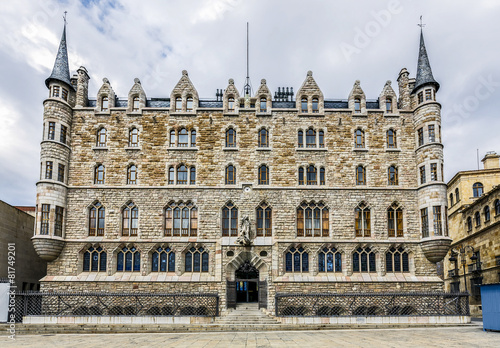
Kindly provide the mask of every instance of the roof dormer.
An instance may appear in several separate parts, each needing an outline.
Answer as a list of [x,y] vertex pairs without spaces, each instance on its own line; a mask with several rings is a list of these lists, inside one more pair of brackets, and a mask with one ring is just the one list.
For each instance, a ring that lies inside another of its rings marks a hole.
[[103,83],[97,94],[96,112],[101,113],[109,113],[111,108],[115,107],[115,93],[111,86],[109,81],[107,78],[103,78]]
[[312,76],[312,71],[308,71],[306,78],[302,85],[296,94],[296,107],[301,114],[324,114],[324,99],[323,94],[320,89],[316,82]]
[[140,113],[142,108],[146,107],[146,95],[142,87],[140,80],[137,78],[134,79],[134,84],[129,92],[128,96],[127,113]]
[[198,106],[199,101],[199,97],[197,91],[188,76],[188,72],[183,69],[181,78],[172,91],[170,99],[170,108],[172,113],[195,113]]
[[385,115],[393,115],[398,113],[397,101],[397,97],[395,92],[391,86],[391,81],[387,80],[385,84],[383,89],[379,97],[379,108],[383,110]]
[[354,115],[367,115],[366,106],[366,97],[360,85],[360,81],[356,80],[350,93],[348,99],[348,106],[352,111]]
[[239,112],[239,108],[238,101],[240,97],[239,93],[237,89],[234,84],[234,80],[233,79],[229,79],[227,88],[224,92],[223,99],[223,107],[224,113],[228,113],[230,114]]

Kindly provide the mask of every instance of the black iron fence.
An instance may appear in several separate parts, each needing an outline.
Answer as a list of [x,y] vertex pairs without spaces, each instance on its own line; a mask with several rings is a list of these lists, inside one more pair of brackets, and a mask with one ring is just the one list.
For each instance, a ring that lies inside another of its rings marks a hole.
[[360,294],[276,294],[275,299],[275,316],[281,316],[444,316],[469,315],[468,293],[358,293]]
[[170,294],[118,293],[59,293],[37,292],[22,292],[16,294],[15,311],[16,321],[21,322],[23,316],[202,316],[213,317],[219,315],[219,296],[215,294]]

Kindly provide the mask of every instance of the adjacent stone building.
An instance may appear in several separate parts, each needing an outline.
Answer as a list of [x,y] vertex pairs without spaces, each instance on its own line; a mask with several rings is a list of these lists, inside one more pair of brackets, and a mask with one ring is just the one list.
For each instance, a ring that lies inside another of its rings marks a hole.
[[448,183],[449,211],[449,222],[450,236],[453,240],[452,247],[448,257],[444,259],[446,290],[451,291],[467,291],[471,294],[470,301],[472,315],[481,315],[481,309],[480,284],[500,283],[500,156],[493,152],[489,152],[483,159],[484,169],[458,172]]
[[402,69],[397,79],[399,98],[388,80],[377,99],[368,100],[357,80],[347,100],[326,98],[309,71],[297,93],[287,87],[273,94],[264,79],[254,95],[240,94],[231,78],[223,92],[218,90],[214,99],[201,99],[186,70],[167,98],[148,98],[139,79],[135,79],[127,97],[118,98],[106,77],[94,100],[88,96],[89,73],[83,66],[70,78],[64,30],[52,75],[45,81],[50,94],[44,103],[40,180],[37,184],[37,223],[33,242],[40,256],[48,261],[48,275],[42,281],[42,290],[204,293],[219,293],[222,310],[238,301],[258,301],[271,310],[275,293],[426,291],[443,290],[443,281],[436,276],[436,264],[448,252],[446,184],[443,180],[443,156],[440,105],[435,98],[440,85],[434,80],[422,36],[416,78],[410,78],[407,69]]

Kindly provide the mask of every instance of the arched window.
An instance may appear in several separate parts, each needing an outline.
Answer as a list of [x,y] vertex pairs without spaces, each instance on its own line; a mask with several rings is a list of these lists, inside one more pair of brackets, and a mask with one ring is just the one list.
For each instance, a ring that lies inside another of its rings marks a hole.
[[318,272],[342,272],[342,259],[341,254],[336,248],[332,247],[329,248],[325,247],[319,252],[318,257]]
[[235,102],[233,97],[229,97],[228,100],[228,112],[234,112],[235,110]]
[[182,98],[180,97],[176,97],[175,100],[175,111],[178,112],[182,110]]
[[398,171],[397,167],[393,166],[390,166],[388,169],[388,185],[398,185]]
[[496,216],[500,215],[500,200],[498,199],[496,200],[495,200],[494,204],[495,214]]
[[196,168],[194,167],[190,167],[190,185],[195,185],[196,183]]
[[198,227],[198,218],[197,207],[193,203],[189,201],[185,203],[181,201],[177,203],[171,202],[165,209],[165,236],[196,236]]
[[298,273],[303,272],[309,272],[309,260],[307,251],[301,247],[297,248],[291,247],[285,256],[285,272],[296,272]]
[[299,185],[304,185],[304,169],[303,167],[299,167],[298,175],[299,177],[298,176]]
[[312,112],[314,113],[318,113],[319,111],[319,103],[318,98],[313,98],[312,101]]
[[258,181],[259,185],[268,185],[269,183],[269,167],[265,165],[261,165],[259,168],[258,173],[259,178]]
[[355,209],[355,237],[371,237],[370,216],[370,208],[364,203],[360,203]]
[[484,207],[484,220],[485,222],[489,222],[490,220],[490,209],[488,205]]
[[139,134],[139,132],[137,128],[132,128],[129,132],[129,146],[132,147],[137,147],[139,144],[138,138]]
[[355,148],[364,148],[365,146],[364,133],[361,129],[357,129],[355,133]]
[[104,236],[105,220],[105,209],[100,202],[96,202],[90,207],[89,212],[89,236]]
[[475,226],[478,227],[481,225],[481,221],[480,214],[481,213],[477,212],[474,214],[475,222]]
[[175,171],[173,166],[170,166],[169,169],[168,180],[168,184],[173,185],[175,182]]
[[388,237],[403,237],[403,213],[402,209],[395,204],[394,204],[387,210],[388,222]]
[[409,272],[409,262],[408,253],[401,247],[397,248],[391,247],[386,254],[386,272]]
[[322,167],[320,169],[320,185],[325,185],[325,169],[326,168]]
[[301,112],[303,113],[307,113],[308,111],[308,105],[307,105],[308,103],[307,98],[303,97],[301,100]]
[[96,146],[99,147],[105,147],[107,138],[106,129],[103,127],[99,129],[97,133],[97,141]]
[[170,145],[171,147],[175,146],[176,142],[175,130],[171,130],[170,133]]
[[469,232],[472,231],[472,219],[473,218],[469,217],[467,219],[467,229]]
[[152,257],[152,272],[175,272],[175,254],[170,247],[159,247],[153,252]]
[[310,165],[308,166],[307,167],[307,185],[317,185],[317,171],[315,166],[314,165]]
[[196,147],[196,130],[192,130],[191,133],[191,147]]
[[272,236],[272,209],[267,203],[263,202],[257,208],[256,212],[257,230],[256,235],[261,237],[265,236],[268,237]]
[[267,147],[269,146],[268,131],[264,128],[259,131],[258,142],[258,146],[261,147]]
[[137,167],[133,164],[128,167],[127,180],[127,184],[137,184]]
[[101,111],[108,111],[109,109],[109,101],[107,96],[103,96],[101,100]]
[[353,254],[353,272],[376,272],[376,267],[375,252],[368,247],[362,248],[358,247]]
[[386,111],[387,113],[391,113],[393,112],[392,99],[392,98],[387,97],[386,100]]
[[188,171],[186,166],[184,164],[180,164],[177,168],[177,184],[182,184],[184,185],[188,183],[188,179],[187,175]]
[[361,102],[360,98],[355,98],[354,101],[354,109],[355,113],[361,113]]
[[450,199],[450,206],[453,206],[454,204],[454,200],[453,193],[450,193],[449,197]]
[[238,209],[232,202],[228,202],[222,209],[222,236],[238,236]]
[[479,197],[483,195],[483,184],[478,182],[473,185],[473,197]]
[[118,252],[117,257],[117,271],[122,271],[129,272],[131,271],[136,272],[140,272],[140,252],[134,247],[129,248],[125,247]]
[[304,131],[300,130],[298,132],[298,147],[302,148],[303,146],[303,132]]
[[356,185],[366,185],[366,177],[365,168],[361,165],[359,165],[356,169]]
[[397,147],[396,138],[396,131],[389,129],[387,132],[387,148],[395,148]]
[[329,210],[322,202],[316,203],[313,201],[309,203],[303,202],[297,209],[297,236],[300,237],[329,237]]
[[192,97],[188,97],[186,101],[186,111],[188,112],[192,112],[193,110],[193,99]]
[[228,184],[236,184],[236,168],[232,165],[230,165],[226,167],[225,179],[225,183]]
[[188,131],[185,129],[187,128],[181,128],[179,132],[178,133],[178,141],[177,146],[182,147],[187,147],[189,138]]
[[260,112],[267,112],[267,102],[266,98],[262,97],[260,100]]
[[83,272],[102,272],[106,271],[107,256],[106,252],[102,247],[98,246],[97,248],[93,247],[90,247],[85,251],[83,259]]
[[132,105],[132,111],[139,111],[139,98],[140,97],[136,96],[133,98]]
[[226,147],[236,147],[236,132],[233,128],[229,128],[226,132]]
[[315,147],[316,147],[316,131],[312,129],[308,129],[306,132],[306,147],[310,148]]
[[455,190],[455,194],[456,202],[458,203],[460,201],[459,190],[457,187]]
[[318,133],[318,138],[319,146],[320,148],[324,148],[325,147],[324,138],[324,131],[322,130],[321,129]]
[[95,167],[94,180],[94,184],[104,184],[105,182],[105,169],[104,165],[100,164],[99,164]]
[[122,236],[137,236],[138,228],[138,208],[133,202],[129,202],[122,212]]
[[209,268],[209,256],[207,251],[202,247],[194,248],[196,247],[192,247],[185,253],[185,272],[208,272]]

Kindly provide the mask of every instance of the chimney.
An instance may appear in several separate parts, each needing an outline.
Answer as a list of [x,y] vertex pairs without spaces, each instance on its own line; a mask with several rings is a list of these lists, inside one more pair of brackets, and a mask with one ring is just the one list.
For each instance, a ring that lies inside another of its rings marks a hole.
[[493,151],[489,151],[491,152],[487,152],[485,156],[482,160],[484,167],[484,169],[491,169],[500,168],[500,155],[497,155],[497,153]]

